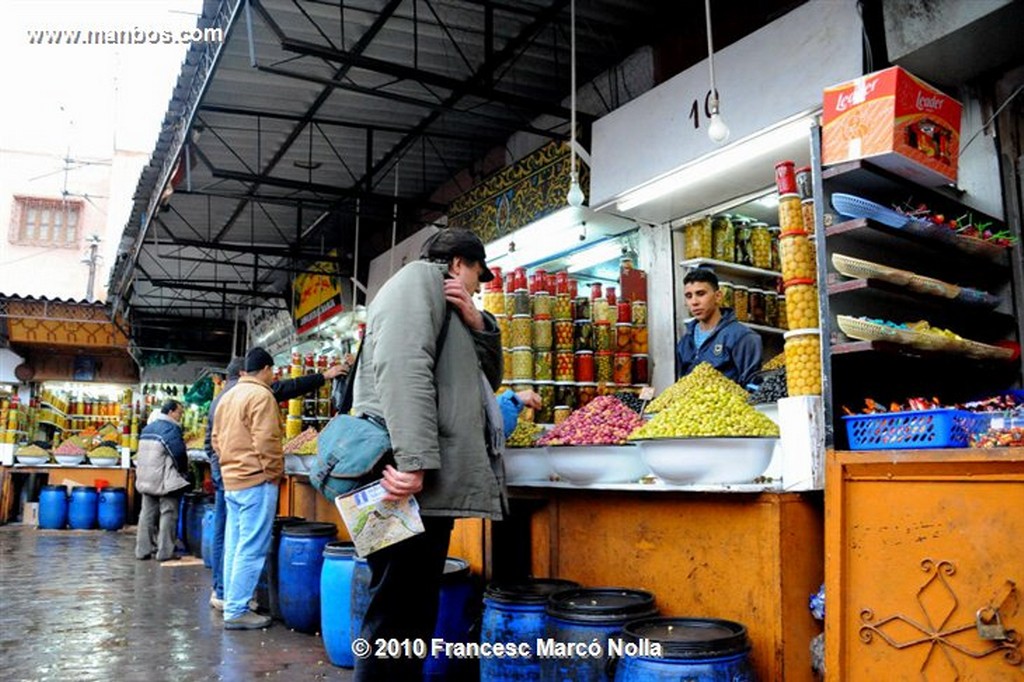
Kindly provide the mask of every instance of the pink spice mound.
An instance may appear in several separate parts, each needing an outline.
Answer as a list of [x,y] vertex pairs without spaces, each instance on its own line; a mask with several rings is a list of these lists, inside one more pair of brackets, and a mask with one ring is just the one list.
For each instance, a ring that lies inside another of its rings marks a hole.
[[69,440],[63,443],[53,450],[53,454],[58,455],[85,455],[87,451]]
[[538,441],[538,445],[612,445],[625,443],[626,439],[634,430],[643,425],[644,421],[639,415],[613,396],[602,396],[596,398],[587,405],[571,414],[569,418],[557,426]]

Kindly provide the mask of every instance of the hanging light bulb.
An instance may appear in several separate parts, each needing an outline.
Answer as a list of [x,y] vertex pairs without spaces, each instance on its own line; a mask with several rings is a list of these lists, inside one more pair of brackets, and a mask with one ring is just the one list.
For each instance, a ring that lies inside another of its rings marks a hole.
[[708,104],[709,116],[708,137],[717,144],[722,144],[729,139],[730,131],[720,115],[718,92],[716,88],[714,66],[714,60],[710,8],[710,0],[705,0],[706,22],[709,60],[711,96]]
[[718,144],[722,144],[726,142],[730,135],[730,131],[728,127],[725,123],[718,109],[716,100],[711,109],[712,111],[710,118],[708,130],[708,135],[711,140]]
[[570,186],[566,196],[567,203],[571,206],[577,208],[583,205],[585,198],[583,191],[579,184],[576,172],[571,174]]

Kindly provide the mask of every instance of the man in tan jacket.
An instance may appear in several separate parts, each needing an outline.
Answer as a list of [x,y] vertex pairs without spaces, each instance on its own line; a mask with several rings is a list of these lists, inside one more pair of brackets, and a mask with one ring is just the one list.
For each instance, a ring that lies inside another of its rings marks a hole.
[[212,437],[213,445],[219,456],[227,509],[224,560],[224,623],[226,629],[250,630],[267,627],[272,619],[249,610],[248,604],[253,595],[269,549],[278,498],[278,483],[284,472],[284,457],[282,449],[278,405],[270,388],[273,377],[273,359],[264,349],[257,347],[249,351],[245,359],[245,375],[233,389],[222,397],[215,413]]

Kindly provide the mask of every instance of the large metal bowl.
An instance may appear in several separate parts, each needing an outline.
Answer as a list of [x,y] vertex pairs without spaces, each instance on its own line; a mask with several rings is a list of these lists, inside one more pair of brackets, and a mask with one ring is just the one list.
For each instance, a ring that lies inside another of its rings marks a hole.
[[507,447],[504,452],[503,458],[505,466],[506,480],[508,484],[548,481],[551,477],[552,471],[547,453],[544,447]]
[[641,458],[639,448],[632,445],[586,445],[564,446],[546,446],[551,467],[560,479],[576,485],[609,484],[633,483],[647,475],[650,471]]
[[720,437],[716,438],[670,438],[650,439],[637,441],[642,459],[654,474],[666,482],[673,484],[748,483],[765,472],[770,462],[777,438],[741,437]]
[[57,463],[64,466],[75,466],[80,464],[84,461],[86,456],[85,454],[71,455],[54,454],[53,456]]

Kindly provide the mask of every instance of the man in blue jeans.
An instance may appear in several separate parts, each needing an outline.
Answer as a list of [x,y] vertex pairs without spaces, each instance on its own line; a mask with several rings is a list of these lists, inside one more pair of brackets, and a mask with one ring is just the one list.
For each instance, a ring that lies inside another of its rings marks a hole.
[[227,512],[225,532],[224,571],[224,629],[252,630],[267,627],[272,619],[249,610],[248,606],[255,589],[269,549],[278,498],[278,484],[284,473],[284,464],[278,406],[270,387],[273,377],[273,359],[264,349],[256,347],[247,353],[244,366],[246,374],[221,400],[215,413],[212,438],[214,450],[219,454]]
[[[215,489],[215,507],[213,537],[213,548],[211,561],[213,589],[209,600],[210,606],[218,610],[223,610],[224,606],[223,562],[225,538],[226,505],[219,458],[212,445],[212,433],[217,407],[222,397],[237,384],[244,371],[244,359],[234,357],[226,368],[226,383],[220,394],[212,401],[209,410],[205,441],[205,450],[210,460],[211,476]],[[334,365],[323,372],[273,382],[270,387],[275,399],[278,403],[314,392],[328,381],[346,373],[353,362],[352,356],[346,356],[345,363]]]

